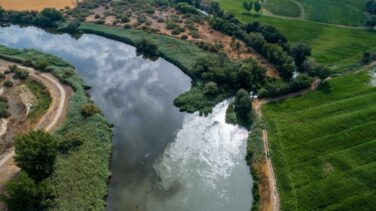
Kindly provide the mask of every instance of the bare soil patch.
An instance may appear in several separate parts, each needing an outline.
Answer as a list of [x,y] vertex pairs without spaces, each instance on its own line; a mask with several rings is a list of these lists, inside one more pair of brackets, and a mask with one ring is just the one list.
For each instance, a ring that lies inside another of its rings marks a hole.
[[63,9],[66,7],[72,8],[76,7],[77,3],[77,0],[0,0],[0,6],[7,10],[14,10],[18,11],[31,10],[39,11],[44,9],[45,8],[50,8]]

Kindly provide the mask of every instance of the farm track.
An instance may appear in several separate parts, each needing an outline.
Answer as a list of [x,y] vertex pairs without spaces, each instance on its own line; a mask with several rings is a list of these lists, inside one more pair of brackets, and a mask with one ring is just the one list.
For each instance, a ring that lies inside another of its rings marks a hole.
[[268,16],[282,19],[289,20],[296,20],[308,22],[314,23],[321,24],[329,26],[333,26],[337,27],[342,28],[354,29],[363,30],[367,29],[367,27],[359,26],[350,26],[338,24],[334,24],[323,22],[313,21],[305,19],[305,12],[304,8],[302,4],[294,0],[291,0],[298,5],[301,11],[300,17],[296,18],[294,17],[288,17],[274,14],[268,10],[267,11],[264,7],[264,11],[266,11],[265,16]]
[[[268,134],[268,130],[264,129],[262,132],[262,137],[265,157],[266,165],[266,169],[267,173],[264,175],[269,178],[267,178],[268,184],[267,186],[269,190],[268,191],[269,196],[268,197],[269,203],[271,203],[271,207],[261,207],[261,210],[267,210],[271,209],[272,211],[276,211],[280,210],[280,199],[279,194],[277,189],[276,178],[274,171],[270,154]],[[317,80],[312,83],[310,88],[297,92],[286,95],[280,97],[260,99],[255,101],[252,106],[258,117],[262,118],[262,106],[268,103],[274,102],[282,100],[293,97],[301,96],[311,91],[316,90],[321,82],[321,80]]]
[[[54,77],[50,74],[46,73],[39,73],[31,68],[25,67],[18,65],[21,68],[28,71],[30,75],[40,81],[48,90],[52,98],[51,104],[48,110],[41,119],[36,126],[35,129],[42,129],[48,131],[46,132],[50,132],[54,129],[57,128],[59,124],[63,119],[67,110],[68,103],[67,102],[67,92],[65,88],[61,84],[59,80]],[[13,146],[8,152],[4,153],[2,158],[0,161],[0,171],[5,174],[8,169],[13,169],[14,163],[13,159],[15,155],[15,149]],[[10,165],[13,168],[9,168]]]

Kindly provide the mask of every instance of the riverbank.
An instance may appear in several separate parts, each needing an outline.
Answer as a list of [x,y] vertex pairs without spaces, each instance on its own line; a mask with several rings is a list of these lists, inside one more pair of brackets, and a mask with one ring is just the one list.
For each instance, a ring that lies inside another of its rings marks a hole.
[[107,193],[107,185],[109,174],[109,165],[111,149],[111,129],[109,124],[101,113],[90,117],[85,117],[81,115],[81,110],[82,106],[90,102],[85,90],[84,84],[80,76],[75,72],[74,67],[61,59],[57,57],[34,50],[16,50],[0,45],[0,57],[12,61],[23,64],[27,61],[37,61],[42,59],[48,62],[47,70],[64,83],[72,87],[74,92],[69,101],[69,107],[65,122],[53,133],[58,137],[77,136],[81,137],[84,142],[81,147],[75,151],[68,154],[59,154],[57,160],[54,173],[46,182],[51,186],[53,192],[54,198],[51,204],[54,209],[61,210],[88,209],[103,210],[106,204],[104,199]]

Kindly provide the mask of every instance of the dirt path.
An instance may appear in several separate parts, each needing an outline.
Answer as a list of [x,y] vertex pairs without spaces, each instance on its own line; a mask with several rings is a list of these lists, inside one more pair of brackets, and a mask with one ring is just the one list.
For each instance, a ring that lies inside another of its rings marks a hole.
[[[34,70],[34,69],[18,65],[20,68],[25,70],[29,72],[30,76],[38,80],[47,88],[51,95],[52,101],[48,110],[36,125],[35,129],[43,129],[49,132],[58,127],[58,126],[63,120],[67,111],[68,103],[67,99],[70,93],[69,89],[63,87],[58,79],[48,73],[41,73]],[[6,181],[13,177],[19,170],[16,166],[14,161],[15,151],[14,146],[6,152],[1,155],[0,162],[0,191],[2,185],[4,185]]]
[[[262,132],[262,136],[265,158],[265,163],[260,165],[265,165],[259,168],[265,170],[262,175],[268,178],[264,178],[267,184],[261,184],[265,186],[259,188],[266,191],[260,193],[261,197],[266,203],[261,203],[261,210],[268,210],[276,211],[280,210],[280,199],[279,194],[277,188],[276,179],[274,171],[270,154],[268,132],[265,128]],[[268,103],[282,100],[293,97],[300,96],[308,92],[315,90],[320,86],[321,80],[317,80],[312,83],[310,88],[297,92],[286,95],[279,97],[273,98],[259,99],[255,100],[252,104],[254,110],[257,116],[261,118],[262,116],[262,106]]]
[[294,2],[297,6],[298,4],[298,6],[300,9],[300,19],[304,19],[305,17],[305,11],[303,5],[299,2],[295,0],[292,0],[292,2]]

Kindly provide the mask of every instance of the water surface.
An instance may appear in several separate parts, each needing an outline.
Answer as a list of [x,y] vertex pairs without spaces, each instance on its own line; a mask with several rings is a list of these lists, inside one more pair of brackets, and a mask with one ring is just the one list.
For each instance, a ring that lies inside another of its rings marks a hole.
[[83,35],[79,40],[67,35],[50,34],[34,27],[23,28],[13,26],[0,29],[0,43],[15,48],[35,48],[63,58],[75,66],[87,84],[92,87],[90,92],[92,99],[101,109],[108,120],[115,125],[113,132],[113,156],[111,164],[112,178],[109,188],[108,210],[192,211],[225,211],[230,210],[249,211],[252,203],[251,188],[251,177],[244,159],[245,155],[247,131],[224,122],[226,108],[230,101],[225,101],[215,107],[214,112],[207,117],[200,117],[197,113],[193,114],[181,113],[173,104],[173,98],[190,88],[190,79],[175,66],[162,59],[153,62],[137,56],[134,47],[94,35]]

